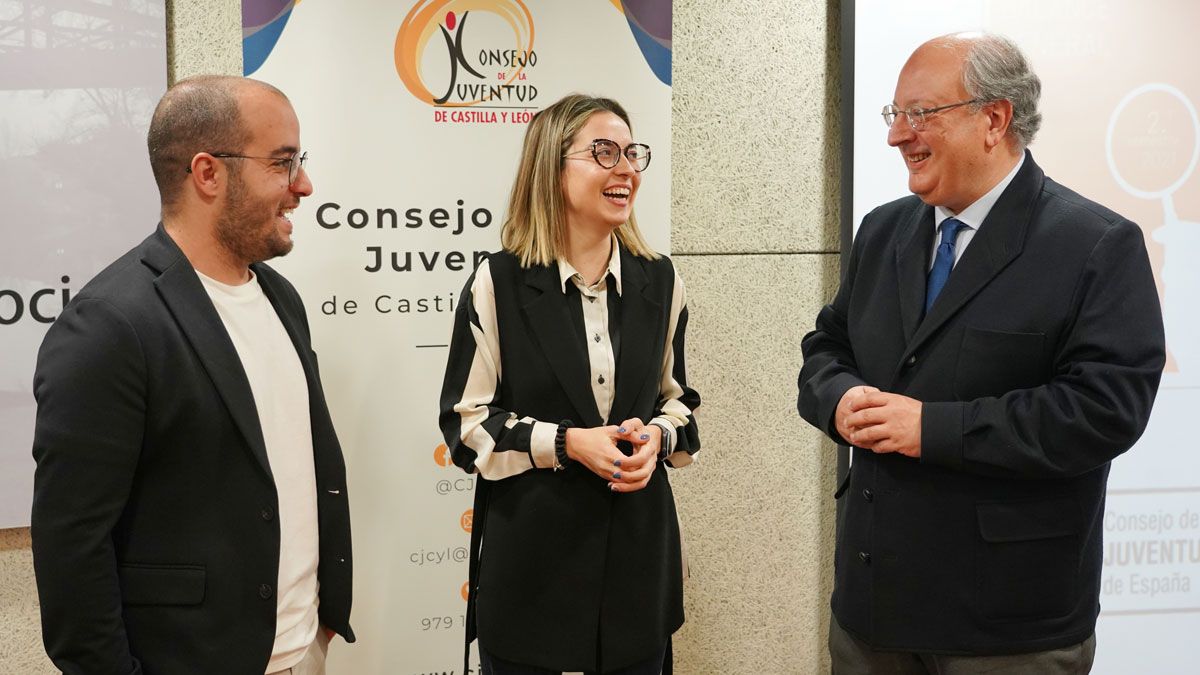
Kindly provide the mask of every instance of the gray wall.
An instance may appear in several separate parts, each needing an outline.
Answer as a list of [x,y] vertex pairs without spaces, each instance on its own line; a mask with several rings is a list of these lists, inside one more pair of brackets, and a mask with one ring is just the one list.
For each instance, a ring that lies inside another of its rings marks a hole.
[[675,0],[673,27],[672,251],[688,290],[690,316],[688,358],[689,376],[705,400],[698,413],[703,449],[696,466],[673,474],[692,571],[684,590],[687,621],[674,643],[679,673],[828,673],[825,645],[832,577],[834,449],[798,418],[795,405],[801,338],[836,286],[839,243],[838,2],[782,0],[730,3],[723,0]]
[[[840,127],[838,122],[837,39],[838,0],[758,0],[733,4],[722,0],[675,0],[673,31],[673,118],[672,251],[687,285],[690,304],[689,377],[705,398],[699,413],[704,450],[696,466],[674,474],[691,571],[686,587],[687,622],[674,641],[678,673],[804,673],[828,671],[824,644],[832,579],[834,449],[798,419],[794,404],[800,339],[837,283]],[[240,4],[237,0],[168,0],[168,63],[170,82],[197,73],[241,73]],[[0,673],[55,673],[42,652],[28,529],[0,530]]]

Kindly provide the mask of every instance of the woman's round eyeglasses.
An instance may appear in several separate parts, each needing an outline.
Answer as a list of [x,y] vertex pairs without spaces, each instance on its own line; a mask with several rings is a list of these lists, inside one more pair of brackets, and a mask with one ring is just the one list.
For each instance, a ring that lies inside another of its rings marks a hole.
[[626,157],[636,172],[643,172],[648,166],[651,159],[651,148],[647,145],[633,142],[624,148],[612,140],[606,139],[595,139],[584,149],[568,153],[562,156],[566,158],[581,153],[590,152],[597,164],[606,169],[614,168],[619,162],[622,155]]

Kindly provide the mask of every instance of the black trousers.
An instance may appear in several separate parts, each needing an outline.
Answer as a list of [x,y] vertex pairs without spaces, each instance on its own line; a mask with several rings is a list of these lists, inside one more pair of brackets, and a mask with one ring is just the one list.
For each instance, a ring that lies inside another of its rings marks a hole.
[[974,675],[978,673],[993,675],[1085,675],[1091,671],[1095,654],[1095,634],[1079,644],[1052,650],[1024,654],[992,656],[958,656],[916,652],[877,651],[848,633],[840,626],[835,618],[831,618],[829,644],[833,675]]
[[[482,675],[561,675],[561,671],[550,670],[538,667],[513,663],[494,657],[480,643],[479,648]],[[665,643],[656,655],[648,659],[620,669],[604,671],[603,675],[662,675],[669,642]],[[600,675],[593,672],[588,672],[584,675]]]

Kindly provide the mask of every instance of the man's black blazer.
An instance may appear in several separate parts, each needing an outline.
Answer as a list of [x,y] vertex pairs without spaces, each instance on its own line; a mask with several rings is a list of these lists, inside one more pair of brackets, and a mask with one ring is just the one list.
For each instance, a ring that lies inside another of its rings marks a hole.
[[[56,666],[69,675],[264,673],[274,643],[280,540],[277,495],[250,387],[232,342],[192,266],[160,225],[155,233],[103,271],[78,294],[51,327],[39,352],[33,388],[38,404],[33,450],[37,465],[32,516],[32,542],[46,650]],[[351,545],[344,461],[323,395],[301,298],[284,278],[263,263],[252,268],[296,347],[308,383],[319,518],[320,621],[350,641]]]
[[974,654],[1024,653],[1080,643],[1092,633],[1099,608],[1103,504],[1110,461],[1131,446],[1145,429],[1165,359],[1162,314],[1141,230],[1135,224],[1048,179],[1027,153],[1026,161],[980,227],[927,317],[921,315],[934,232],[933,209],[912,196],[881,206],[864,217],[837,297],[817,316],[816,329],[803,339],[804,364],[799,377],[800,415],[841,443],[833,422],[835,406],[848,388],[865,383],[923,401],[920,460],[854,448],[851,475],[843,487],[832,605],[839,623],[875,648]]

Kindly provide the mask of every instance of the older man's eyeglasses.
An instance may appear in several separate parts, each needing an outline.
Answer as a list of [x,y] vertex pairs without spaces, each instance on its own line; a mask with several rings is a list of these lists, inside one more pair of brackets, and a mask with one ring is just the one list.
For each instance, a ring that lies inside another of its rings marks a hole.
[[[288,186],[293,185],[298,179],[300,169],[304,166],[307,160],[307,152],[299,151],[287,157],[273,157],[247,156],[233,153],[221,152],[207,153],[216,158],[225,159],[252,159],[270,162],[271,166],[281,169],[286,168],[288,173]],[[185,172],[191,173],[190,165]]]
[[881,114],[885,125],[890,129],[899,115],[904,115],[912,129],[917,132],[926,129],[930,117],[940,112],[967,105],[985,103],[989,102],[982,99],[973,99],[931,108],[917,108],[903,109],[891,104],[883,106]]
[[563,155],[564,159],[574,155],[590,152],[594,160],[603,168],[610,169],[618,164],[622,155],[626,157],[636,172],[643,172],[648,166],[651,159],[651,151],[648,145],[636,143],[632,143],[622,149],[616,142],[606,139],[594,139],[587,148]]

